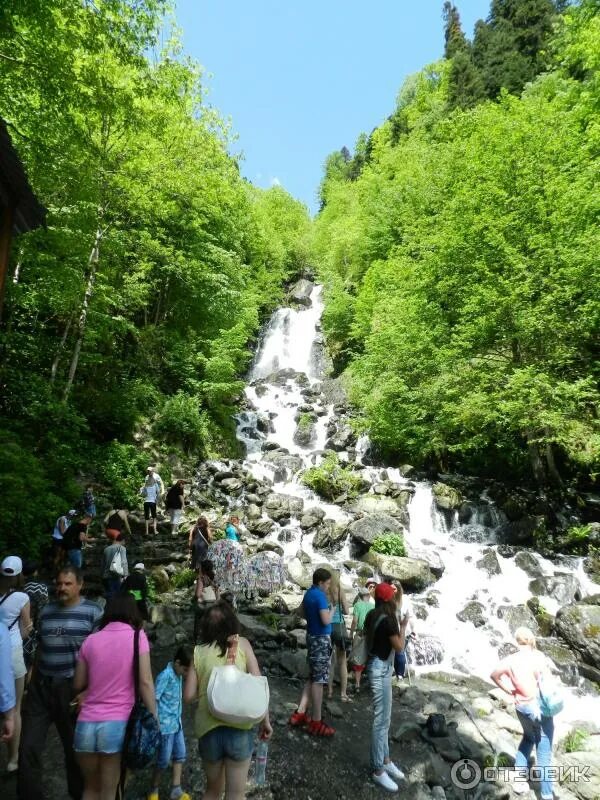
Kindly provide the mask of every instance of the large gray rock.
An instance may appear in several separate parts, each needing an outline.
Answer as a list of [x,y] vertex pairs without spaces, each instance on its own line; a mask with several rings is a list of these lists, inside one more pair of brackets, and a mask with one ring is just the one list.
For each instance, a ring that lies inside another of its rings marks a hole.
[[303,589],[308,589],[312,584],[312,578],[313,570],[310,566],[305,564],[296,556],[287,563],[288,574],[291,580]]
[[268,515],[277,521],[289,518],[293,516],[297,516],[302,513],[303,506],[303,502],[302,498],[276,493],[270,493],[267,497],[264,503],[264,509]]
[[563,682],[572,686],[577,686],[579,682],[579,675],[577,662],[571,649],[554,637],[536,637],[537,648],[552,660]]
[[345,524],[341,523],[336,523],[332,520],[325,519],[321,524],[313,540],[313,547],[317,549],[326,550],[335,550],[340,548],[345,540],[347,535],[347,528]]
[[314,288],[314,284],[308,280],[303,278],[298,280],[291,290],[289,296],[291,301],[298,305],[301,305],[305,307],[311,307],[311,301],[310,296]]
[[[302,650],[294,651],[284,650],[279,653],[278,659],[279,663],[285,672],[292,676],[304,679],[308,678],[309,674],[306,651]],[[300,633],[304,633],[302,630]]]
[[543,595],[551,597],[563,605],[567,605],[577,600],[581,599],[581,587],[577,578],[571,574],[557,574],[552,576],[537,577],[529,583],[529,589],[532,594],[537,595]]
[[326,441],[326,448],[336,451],[343,451],[354,445],[356,442],[356,435],[353,430],[349,425],[345,424],[346,425],[338,425],[334,434]]
[[490,577],[501,573],[501,569],[499,561],[495,551],[491,549],[487,549],[481,559],[476,562],[477,567],[486,571]]
[[262,458],[264,463],[272,464],[280,469],[275,474],[274,479],[284,480],[289,474],[293,475],[301,469],[303,464],[302,457],[283,452],[280,450],[274,450],[265,453]]
[[378,537],[385,533],[403,533],[404,529],[398,520],[387,514],[369,514],[351,523],[348,528],[349,535],[354,543],[359,545],[359,549],[367,550]]
[[544,570],[536,554],[529,551],[519,551],[515,556],[515,564],[533,578],[537,578],[544,575]]
[[412,591],[421,591],[436,581],[435,577],[426,562],[418,559],[403,557],[387,556],[370,551],[363,560],[375,568],[382,577],[400,581],[405,589]]
[[574,603],[566,606],[558,610],[555,623],[558,634],[579,653],[584,661],[596,668],[600,668],[600,606],[581,603]]
[[514,606],[499,606],[497,610],[497,616],[506,621],[512,634],[520,627],[527,627],[536,635],[539,631],[539,626],[534,615],[526,605],[518,605]]
[[352,502],[351,509],[353,512],[367,515],[380,514],[399,516],[401,507],[397,499],[387,496],[382,496],[374,494],[360,495],[356,500]]
[[463,622],[471,622],[476,627],[481,627],[486,624],[487,618],[484,605],[482,603],[475,601],[470,601],[462,610],[456,614],[457,619]]
[[273,530],[275,523],[270,519],[252,519],[247,521],[246,526],[251,534],[259,538],[264,538]]
[[438,482],[433,485],[432,490],[437,507],[444,510],[454,510],[459,508],[463,502],[463,498],[460,492],[455,488],[440,482]]

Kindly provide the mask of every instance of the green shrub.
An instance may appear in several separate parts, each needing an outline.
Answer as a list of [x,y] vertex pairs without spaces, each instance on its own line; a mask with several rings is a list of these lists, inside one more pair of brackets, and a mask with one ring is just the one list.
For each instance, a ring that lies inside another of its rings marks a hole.
[[403,536],[400,534],[388,532],[389,533],[384,533],[376,538],[371,546],[372,551],[385,555],[402,557],[406,556],[406,550]]
[[195,571],[189,568],[186,568],[172,576],[171,581],[173,588],[186,588],[194,585],[197,575]]
[[301,476],[301,482],[324,499],[331,500],[345,494],[352,498],[357,495],[360,489],[362,481],[360,477],[349,467],[341,464],[336,453],[331,453],[325,457],[320,465],[307,469]]
[[151,602],[155,602],[157,598],[157,594],[156,587],[154,579],[152,575],[148,575],[146,581],[147,579],[148,595],[148,600]]
[[167,400],[157,415],[153,425],[153,433],[155,437],[172,444],[179,445],[187,452],[196,451],[205,452],[210,438],[210,425],[206,413],[201,411],[198,399],[183,392],[179,392]]
[[220,529],[212,529],[212,538],[213,542],[221,540],[225,538],[225,531]]
[[580,751],[584,749],[590,734],[586,731],[581,729],[573,729],[568,733],[563,741],[563,748],[566,753],[570,753]]
[[[118,507],[136,508],[141,502],[139,489],[144,480],[148,463],[148,456],[138,446],[123,444],[113,440],[105,449],[98,470],[101,479],[110,486],[113,503]],[[166,476],[162,475],[163,480],[167,480]]]

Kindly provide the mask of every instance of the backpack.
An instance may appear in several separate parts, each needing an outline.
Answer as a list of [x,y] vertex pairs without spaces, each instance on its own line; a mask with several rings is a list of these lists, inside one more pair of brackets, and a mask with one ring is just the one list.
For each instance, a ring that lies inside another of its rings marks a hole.
[[67,550],[79,548],[78,547],[80,540],[80,536],[79,523],[72,523],[65,532],[61,541],[62,547]]

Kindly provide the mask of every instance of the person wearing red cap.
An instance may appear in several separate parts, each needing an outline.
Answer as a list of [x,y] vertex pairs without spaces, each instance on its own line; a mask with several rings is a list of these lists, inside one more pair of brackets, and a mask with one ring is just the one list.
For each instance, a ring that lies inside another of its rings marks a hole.
[[399,626],[396,614],[395,593],[394,587],[387,583],[379,583],[375,589],[375,607],[367,616],[364,627],[368,643],[369,655],[367,666],[369,681],[373,695],[373,706],[374,714],[370,756],[373,782],[392,793],[399,789],[396,781],[405,778],[401,769],[391,761],[389,753],[389,730],[391,719],[392,697],[392,679],[394,663],[394,653],[404,649],[407,620],[403,620]]

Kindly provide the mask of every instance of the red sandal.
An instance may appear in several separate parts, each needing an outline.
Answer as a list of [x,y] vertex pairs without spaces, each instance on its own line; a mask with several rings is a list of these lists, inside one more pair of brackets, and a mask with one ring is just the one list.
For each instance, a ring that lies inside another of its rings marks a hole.
[[307,734],[320,737],[329,737],[335,735],[335,729],[325,723],[321,720],[311,720],[307,726]]
[[304,712],[300,712],[298,711],[293,712],[289,720],[289,724],[294,727],[303,726],[307,724],[310,724],[311,720],[310,716]]

